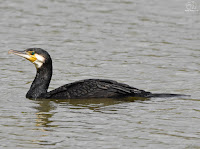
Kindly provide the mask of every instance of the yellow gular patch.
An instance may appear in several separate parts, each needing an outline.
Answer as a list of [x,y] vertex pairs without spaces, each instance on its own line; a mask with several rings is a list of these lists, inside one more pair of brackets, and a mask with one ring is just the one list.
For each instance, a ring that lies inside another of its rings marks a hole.
[[29,55],[29,57],[27,59],[33,63],[33,62],[37,60],[36,56],[34,55]]

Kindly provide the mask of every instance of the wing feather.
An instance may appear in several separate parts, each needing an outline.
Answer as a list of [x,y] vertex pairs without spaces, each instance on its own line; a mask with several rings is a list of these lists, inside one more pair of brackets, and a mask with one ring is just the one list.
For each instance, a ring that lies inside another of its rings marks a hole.
[[115,82],[117,81],[98,79],[86,79],[88,80],[84,80],[78,81],[64,85],[56,89],[49,92],[48,93],[48,98],[53,98],[58,99],[62,98],[66,99],[79,98],[113,98],[127,96],[139,96],[139,98],[142,94],[147,95],[152,94],[149,92],[145,92],[144,90],[140,90],[136,88],[130,86],[126,84]]

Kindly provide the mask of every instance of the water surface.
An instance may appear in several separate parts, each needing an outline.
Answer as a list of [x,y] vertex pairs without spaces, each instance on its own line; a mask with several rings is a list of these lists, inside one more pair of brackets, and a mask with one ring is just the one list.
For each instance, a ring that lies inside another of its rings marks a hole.
[[[200,148],[200,97],[200,86],[200,62],[199,58],[200,54],[200,12],[195,12],[186,12],[185,1],[179,0],[171,1],[131,1],[127,0],[79,1],[46,0],[42,2],[38,0],[30,1],[18,0],[14,1],[0,1],[0,41],[0,77],[1,81],[0,92],[1,97],[0,104],[0,148],[96,148],[196,148]],[[193,95],[189,98],[153,98],[149,100],[123,101],[110,99],[92,100],[38,101],[26,99],[25,95],[28,90],[35,75],[35,68],[30,62],[7,53],[9,49],[22,50],[32,47],[38,47],[46,49],[50,54],[53,60],[54,72],[49,91],[64,84],[83,79],[92,78],[113,79],[148,91],[160,93],[176,93]],[[200,11],[200,4],[196,0],[197,9]]]

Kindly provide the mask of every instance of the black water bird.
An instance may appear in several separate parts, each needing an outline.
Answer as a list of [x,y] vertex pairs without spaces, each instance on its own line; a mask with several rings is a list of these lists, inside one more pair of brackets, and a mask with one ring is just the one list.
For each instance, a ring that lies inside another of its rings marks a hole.
[[25,58],[34,64],[37,70],[37,72],[34,80],[29,90],[26,95],[26,98],[35,99],[75,99],[98,98],[114,98],[137,97],[142,97],[146,98],[157,97],[166,97],[183,96],[180,94],[156,94],[135,88],[130,86],[126,84],[115,82],[117,81],[102,79],[89,79],[78,81],[64,85],[56,89],[49,92],[47,91],[51,80],[52,74],[52,60],[48,52],[40,48],[29,48],[24,51],[20,51],[10,50],[9,53],[13,53],[14,54]]

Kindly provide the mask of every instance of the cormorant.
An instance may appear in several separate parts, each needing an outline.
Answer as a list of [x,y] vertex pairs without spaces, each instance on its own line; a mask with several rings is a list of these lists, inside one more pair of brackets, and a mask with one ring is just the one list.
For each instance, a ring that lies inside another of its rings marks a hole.
[[9,53],[13,53],[14,54],[25,58],[34,64],[37,70],[36,76],[29,90],[26,95],[26,98],[35,99],[75,99],[98,98],[114,98],[137,97],[142,97],[146,98],[157,97],[166,97],[183,96],[180,94],[156,94],[135,88],[130,86],[126,84],[115,82],[117,81],[102,79],[89,79],[78,81],[64,85],[56,89],[49,92],[47,91],[51,80],[52,74],[52,60],[48,52],[40,48],[29,48],[24,51],[20,51],[10,50]]

